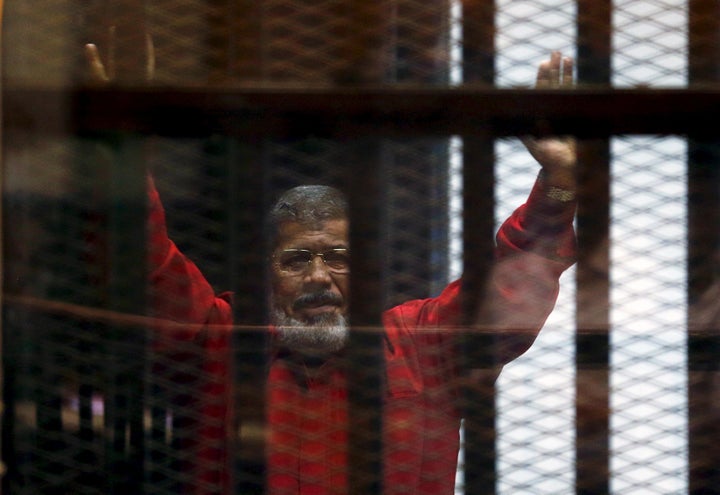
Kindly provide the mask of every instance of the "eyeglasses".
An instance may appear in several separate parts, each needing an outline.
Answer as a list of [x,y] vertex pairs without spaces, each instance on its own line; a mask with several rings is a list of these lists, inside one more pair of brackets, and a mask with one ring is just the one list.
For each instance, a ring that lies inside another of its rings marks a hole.
[[286,249],[281,251],[273,256],[274,263],[278,270],[285,275],[291,276],[304,274],[308,270],[316,256],[320,257],[329,271],[333,273],[342,274],[347,274],[350,270],[350,261],[349,250],[346,248],[335,248],[319,253],[314,253],[305,249]]

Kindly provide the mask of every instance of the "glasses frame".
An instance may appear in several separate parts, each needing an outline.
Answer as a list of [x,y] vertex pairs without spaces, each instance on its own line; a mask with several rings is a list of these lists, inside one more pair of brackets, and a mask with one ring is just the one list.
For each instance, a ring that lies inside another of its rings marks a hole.
[[[349,261],[349,248],[333,248],[320,252],[314,252],[308,249],[292,248],[280,250],[272,256],[273,265],[279,273],[285,276],[298,276],[305,275],[309,270],[315,258],[320,257],[327,270],[331,273],[341,275],[347,275],[350,271],[350,266],[348,262],[347,270],[338,270],[329,265],[325,257],[327,254],[334,253],[340,253],[347,254]],[[285,269],[280,266],[279,257],[284,253],[308,253],[310,256],[305,267],[301,271],[295,272]]]

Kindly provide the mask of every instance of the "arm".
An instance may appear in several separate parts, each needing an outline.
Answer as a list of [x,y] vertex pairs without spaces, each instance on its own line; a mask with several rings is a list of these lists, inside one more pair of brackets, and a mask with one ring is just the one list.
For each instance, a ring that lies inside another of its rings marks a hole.
[[[489,280],[488,293],[480,313],[480,320],[490,321],[497,338],[497,362],[502,365],[522,354],[531,346],[554,306],[559,290],[559,276],[574,263],[576,249],[575,236],[572,224],[576,208],[576,185],[575,172],[577,155],[575,139],[568,137],[551,137],[539,138],[527,137],[522,140],[530,153],[541,166],[541,171],[526,203],[516,210],[497,233],[497,260]],[[566,87],[572,84],[572,58],[562,58],[560,52],[553,52],[550,59],[539,65],[536,87]]]
[[[212,288],[196,265],[183,255],[168,237],[164,211],[152,177],[148,176],[148,255],[150,306],[156,319],[153,340],[157,354],[153,372],[162,377],[161,383],[172,384],[164,391],[170,403],[182,406],[174,413],[188,423],[182,428],[187,437],[183,439],[188,465],[182,469],[194,470],[193,478],[215,487],[227,482],[223,477],[228,461],[225,450],[216,448],[226,440],[226,422],[232,402],[230,386],[230,343],[232,312],[229,302],[225,298],[215,296]],[[189,410],[197,411],[188,415]]]
[[[487,279],[487,288],[479,294],[462,293],[461,284],[453,283],[437,298],[414,302],[404,307],[405,318],[413,320],[418,327],[452,328],[462,324],[460,296],[479,298],[480,311],[475,321],[478,330],[490,329],[497,337],[498,350],[496,362],[503,364],[517,357],[529,348],[554,306],[559,290],[559,277],[574,261],[576,248],[573,221],[576,207],[575,186],[576,145],[574,139],[562,137],[528,138],[522,140],[542,168],[526,203],[519,207],[504,223],[497,233],[496,261]],[[565,86],[572,82],[572,60],[555,53],[539,66],[537,87]]]
[[164,210],[152,177],[148,176],[148,259],[151,308],[155,317],[173,322],[187,324],[184,331],[180,331],[177,336],[192,338],[202,324],[209,323],[230,323],[230,307],[223,299],[216,299],[212,288],[195,264],[182,254],[168,236]]
[[[182,254],[168,236],[164,209],[152,177],[148,175],[147,183],[148,201],[147,233],[148,237],[149,304],[153,316],[160,320],[159,326],[164,327],[163,337],[167,336],[180,340],[195,340],[203,324],[210,323],[231,323],[231,312],[226,300],[215,298],[212,288],[195,264]],[[88,64],[90,80],[96,84],[105,85],[115,82],[115,29],[111,26],[108,36],[109,42],[107,64],[103,63],[96,45],[90,43],[85,46],[85,54]],[[149,33],[145,33],[145,81],[151,81],[154,75],[155,59],[152,39]]]

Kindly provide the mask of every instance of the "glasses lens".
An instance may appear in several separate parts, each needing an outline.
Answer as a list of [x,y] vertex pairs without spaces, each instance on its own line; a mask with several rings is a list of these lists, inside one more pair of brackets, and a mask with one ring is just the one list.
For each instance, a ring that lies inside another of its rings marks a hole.
[[347,249],[333,249],[335,250],[328,251],[323,254],[324,261],[330,270],[339,273],[345,273],[349,271],[350,265],[349,253],[348,253]]
[[348,273],[350,268],[350,262],[348,250],[344,248],[339,248],[320,253],[312,253],[311,251],[300,249],[288,249],[283,251],[276,256],[276,263],[281,272],[292,274],[302,274],[308,269],[312,261],[315,256],[320,256],[329,271],[336,273]]
[[283,271],[291,273],[300,273],[306,270],[310,261],[312,258],[312,254],[310,251],[302,250],[286,250],[281,252],[277,259],[279,268]]

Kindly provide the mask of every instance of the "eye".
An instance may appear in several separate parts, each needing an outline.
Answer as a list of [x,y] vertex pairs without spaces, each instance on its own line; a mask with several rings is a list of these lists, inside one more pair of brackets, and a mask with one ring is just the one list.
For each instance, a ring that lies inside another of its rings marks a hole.
[[309,251],[299,250],[288,250],[283,252],[282,252],[278,258],[278,263],[280,268],[285,271],[296,272],[301,272],[307,269],[308,264],[312,256]]
[[348,250],[339,248],[324,253],[323,257],[328,267],[339,272],[344,272],[349,270],[350,264],[350,259]]

